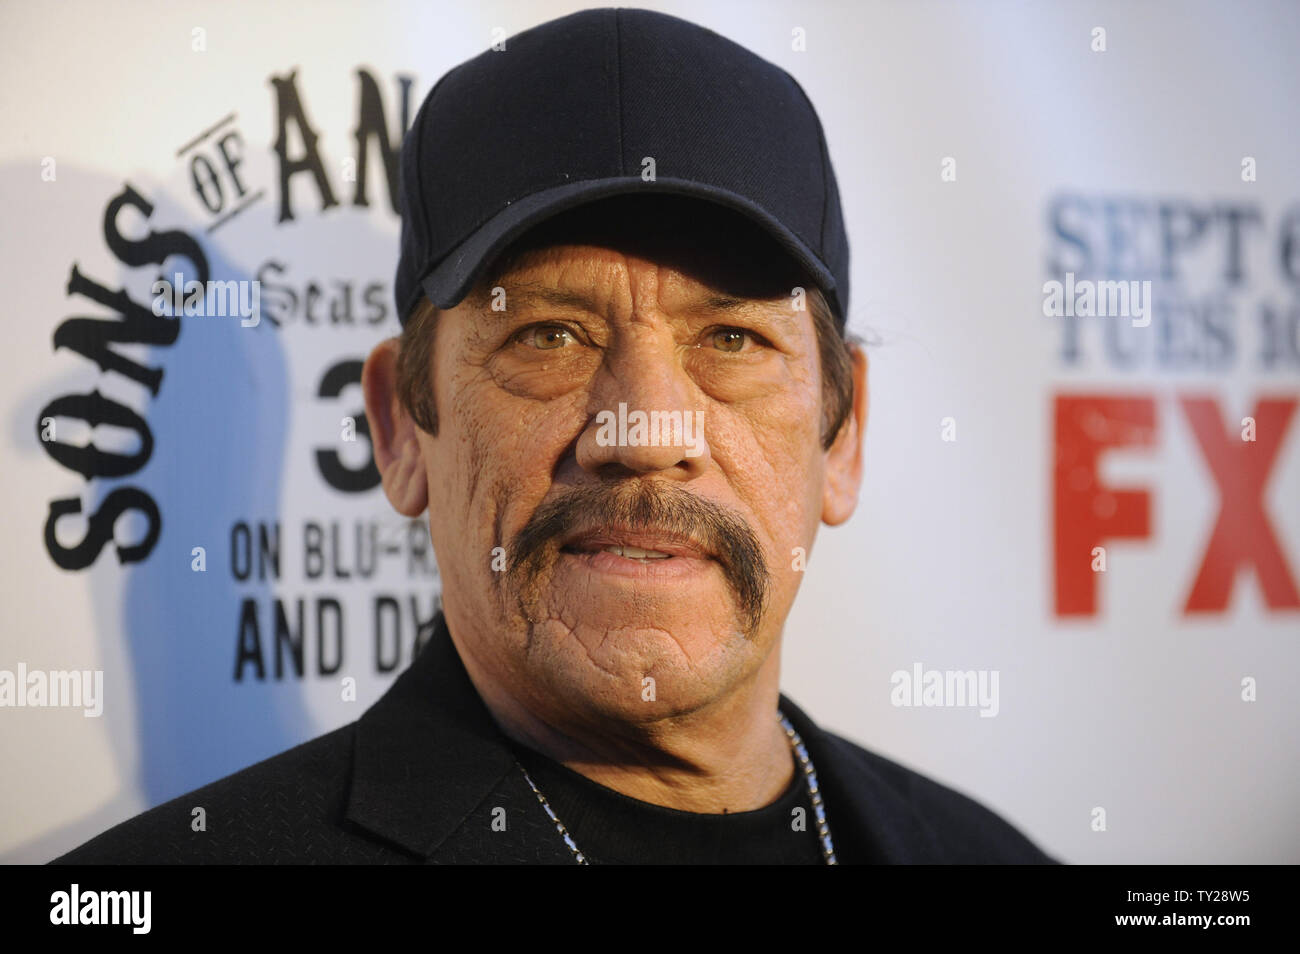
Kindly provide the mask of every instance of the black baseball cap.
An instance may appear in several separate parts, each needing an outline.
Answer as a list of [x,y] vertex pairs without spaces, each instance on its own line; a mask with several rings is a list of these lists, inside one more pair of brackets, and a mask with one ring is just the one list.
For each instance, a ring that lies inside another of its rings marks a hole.
[[579,12],[529,29],[447,72],[427,95],[403,143],[400,168],[401,250],[395,278],[395,307],[403,325],[423,293],[440,309],[459,304],[496,257],[531,228],[562,212],[612,196],[655,193],[691,197],[739,212],[765,230],[817,282],[844,332],[849,290],[849,249],[838,189],[821,124],[807,95],[788,73],[719,34],[679,18],[640,9],[610,8]]

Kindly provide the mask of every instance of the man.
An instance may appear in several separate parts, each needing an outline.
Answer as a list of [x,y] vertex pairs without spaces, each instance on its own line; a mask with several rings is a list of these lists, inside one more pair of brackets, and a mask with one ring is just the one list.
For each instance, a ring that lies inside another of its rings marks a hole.
[[[449,72],[429,94],[402,149],[403,238],[395,294],[405,333],[374,348],[363,373],[367,412],[385,495],[401,514],[427,517],[443,583],[442,610],[416,662],[360,721],[146,813],[59,859],[65,861],[701,863],[1042,862],[1050,860],[1005,822],[970,800],[820,729],[779,690],[780,639],[819,525],[847,521],[857,501],[866,413],[866,357],[844,338],[849,257],[836,182],[816,112],[790,76],[716,34],[671,17],[637,10],[595,10],[543,24]],[[207,831],[190,831],[192,807],[205,807]]]

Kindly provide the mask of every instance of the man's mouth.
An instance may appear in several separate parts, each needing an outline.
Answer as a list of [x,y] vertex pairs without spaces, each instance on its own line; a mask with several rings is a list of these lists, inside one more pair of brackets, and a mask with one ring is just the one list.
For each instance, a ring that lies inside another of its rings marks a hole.
[[637,547],[630,546],[610,545],[602,548],[603,552],[611,553],[622,557],[644,561],[666,559],[671,559],[671,555],[663,552],[652,550],[647,550]]
[[[744,633],[756,632],[764,612],[771,579],[759,540],[743,516],[722,505],[679,488],[651,481],[615,488],[602,485],[568,490],[540,505],[514,540],[508,570],[524,604],[538,603],[544,598],[543,588],[553,584],[576,599],[605,600],[650,599],[666,601],[656,606],[717,596],[719,583],[728,586],[734,594]],[[606,602],[595,608],[602,612],[619,612],[617,603]]]
[[624,559],[647,563],[684,558],[703,560],[710,559],[710,554],[694,541],[673,535],[649,531],[611,530],[607,529],[576,534],[563,542],[560,548],[562,553],[585,555],[607,553]]

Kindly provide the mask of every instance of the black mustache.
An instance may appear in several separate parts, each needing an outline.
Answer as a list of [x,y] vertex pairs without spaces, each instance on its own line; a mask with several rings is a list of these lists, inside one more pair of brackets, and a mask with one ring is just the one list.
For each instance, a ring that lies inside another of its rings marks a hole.
[[755,632],[766,609],[771,580],[760,543],[747,521],[722,506],[670,484],[641,482],[575,488],[541,504],[509,548],[508,573],[521,587],[536,583],[542,572],[559,558],[558,542],[582,528],[616,525],[639,531],[658,531],[699,540],[719,563],[736,596],[747,635]]

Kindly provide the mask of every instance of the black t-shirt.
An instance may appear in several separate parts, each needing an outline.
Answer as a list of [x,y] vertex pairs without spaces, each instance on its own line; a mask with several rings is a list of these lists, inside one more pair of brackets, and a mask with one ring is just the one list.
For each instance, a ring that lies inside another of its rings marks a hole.
[[[685,812],[637,800],[605,787],[531,749],[513,743],[516,756],[590,864],[824,864],[804,773],[798,769],[784,793],[772,804],[749,812],[710,814]],[[538,804],[544,826],[548,824],[557,842],[563,838]]]

